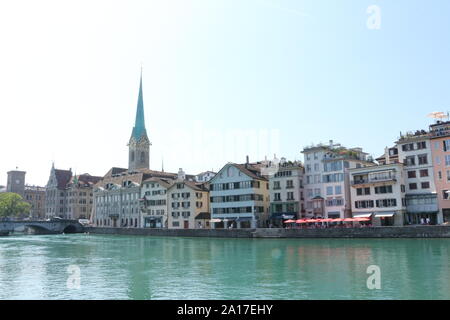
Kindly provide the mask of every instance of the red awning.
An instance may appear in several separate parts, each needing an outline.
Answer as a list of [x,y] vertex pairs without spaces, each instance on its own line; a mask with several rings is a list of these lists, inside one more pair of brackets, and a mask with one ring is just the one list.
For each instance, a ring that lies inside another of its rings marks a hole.
[[284,221],[284,223],[294,223],[297,221],[293,220],[288,220]]
[[337,219],[332,219],[332,222],[341,222],[345,220],[341,218],[335,218]]

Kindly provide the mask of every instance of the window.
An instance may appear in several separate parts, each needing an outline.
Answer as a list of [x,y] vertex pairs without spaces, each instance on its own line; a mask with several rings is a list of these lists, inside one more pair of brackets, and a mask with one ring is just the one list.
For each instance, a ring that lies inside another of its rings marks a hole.
[[326,189],[326,194],[329,195],[333,195],[333,187],[332,186],[328,186]]
[[426,149],[426,142],[424,141],[420,142],[417,143],[417,148],[418,150],[422,149]]
[[449,182],[450,180],[450,171],[448,170],[446,171],[447,175],[447,182]]
[[437,165],[438,165],[442,164],[440,162],[440,157],[438,156],[436,156],[435,161]]
[[292,192],[288,192],[287,195],[287,200],[294,200],[294,193]]
[[293,181],[294,180],[287,180],[286,183],[286,188],[290,189],[294,188]]
[[425,154],[421,155],[418,155],[418,163],[419,165],[423,165],[428,164],[427,155]]
[[381,194],[392,193],[393,191],[392,186],[378,186],[380,187],[375,187],[375,194]]
[[420,170],[420,177],[427,177],[429,176],[428,171],[428,169],[422,169],[424,170]]
[[412,190],[416,190],[417,188],[417,183],[410,183],[409,185],[409,189]]
[[315,165],[314,163],[314,171],[317,172],[320,170],[319,165],[317,162]]
[[281,194],[279,193],[275,193],[274,196],[274,201],[281,201]]
[[413,143],[409,143],[409,144],[402,145],[402,150],[405,151],[410,151],[414,150],[414,145]]
[[443,198],[444,200],[448,200],[449,198],[449,190],[443,190]]
[[363,201],[355,201],[355,208],[373,208],[374,206],[374,201],[372,200],[365,200]]
[[413,156],[410,156],[406,157],[406,164],[407,166],[411,166],[415,165],[415,157]]
[[416,178],[416,171],[408,171],[408,178]]
[[445,164],[446,166],[450,166],[450,155],[446,155],[445,158]]
[[378,200],[376,201],[376,205],[378,208],[389,207],[395,207],[397,204],[396,199],[381,199],[383,200]]
[[450,151],[450,140],[447,140],[443,141],[443,150],[446,151]]
[[421,188],[424,189],[429,189],[430,187],[430,182],[422,182],[421,184]]
[[335,186],[335,194],[338,195],[342,194],[342,187],[340,186]]
[[317,187],[314,191],[315,196],[321,196],[321,190],[318,188]]
[[401,185],[401,191],[402,193],[406,192],[406,188],[405,185]]
[[281,188],[280,185],[280,181],[274,181],[273,189],[276,190],[277,190]]
[[366,187],[368,188],[357,188],[357,194],[358,196],[365,195],[370,195],[370,187]]
[[438,171],[438,176],[439,180],[442,180],[442,172],[440,171]]

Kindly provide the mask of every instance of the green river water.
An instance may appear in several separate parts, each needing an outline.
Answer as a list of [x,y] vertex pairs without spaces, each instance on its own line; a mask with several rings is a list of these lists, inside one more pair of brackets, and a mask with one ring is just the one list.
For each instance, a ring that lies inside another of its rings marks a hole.
[[[0,299],[287,299],[291,300],[314,299],[450,299],[450,239],[244,239],[182,238],[72,234],[68,235],[13,235],[0,238]],[[372,265],[379,266],[381,289],[369,289],[367,285],[367,268]]]

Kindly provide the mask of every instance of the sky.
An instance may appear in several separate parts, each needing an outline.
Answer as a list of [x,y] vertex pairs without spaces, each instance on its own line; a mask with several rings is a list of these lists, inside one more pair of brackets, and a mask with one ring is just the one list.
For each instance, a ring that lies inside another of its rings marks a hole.
[[150,169],[177,172],[180,167],[190,175],[209,170],[217,171],[228,162],[243,162],[248,154],[250,161],[284,157],[291,160],[303,160],[301,150],[306,146],[332,140],[348,147],[359,147],[376,157],[395,142],[401,132],[425,129],[433,122],[426,114],[450,110],[450,40],[450,2],[446,0],[188,0],[67,1],[0,0],[0,185],[6,185],[7,171],[17,168],[26,171],[26,183],[32,185],[46,185],[53,161],[56,168],[102,176],[113,166],[128,167],[128,143],[135,118],[141,66],[143,71],[143,89],[146,127],[151,142]]

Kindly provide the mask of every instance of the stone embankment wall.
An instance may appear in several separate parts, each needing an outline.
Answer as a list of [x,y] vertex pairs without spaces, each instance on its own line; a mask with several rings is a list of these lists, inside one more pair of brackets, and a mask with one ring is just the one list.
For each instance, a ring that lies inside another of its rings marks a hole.
[[227,238],[450,238],[450,226],[405,226],[401,227],[382,227],[350,228],[310,229],[147,229],[125,228],[110,228],[88,227],[84,229],[87,232],[98,234],[131,235],[154,236],[185,237],[204,237]]

